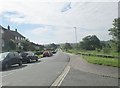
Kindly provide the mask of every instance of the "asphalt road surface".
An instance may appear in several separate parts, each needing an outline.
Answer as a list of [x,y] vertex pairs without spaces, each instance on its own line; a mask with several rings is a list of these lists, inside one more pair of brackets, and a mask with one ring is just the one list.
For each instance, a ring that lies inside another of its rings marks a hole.
[[[59,51],[59,52],[51,57],[48,57],[42,58],[37,62],[35,62],[27,64],[23,64],[22,66],[18,67],[19,66],[14,66],[8,70],[6,71],[0,72],[2,75],[2,86],[51,86],[59,77],[64,71],[64,69],[69,65],[70,69],[67,73],[66,71],[66,75],[61,76],[62,78],[62,80],[60,86],[118,86],[118,80],[117,78],[105,77],[95,74],[87,72],[82,71],[74,68],[74,65],[70,65],[69,63],[70,59],[74,59],[75,59],[74,56],[71,58],[71,56],[62,52],[63,51]],[[75,64],[77,63],[73,63],[71,64]]]
[[34,63],[24,64],[20,67],[16,66],[13,66],[10,70],[6,71],[3,71],[2,74],[2,86],[50,86],[57,78],[61,73],[69,61],[69,56],[68,56],[61,52],[58,52],[57,54],[51,57],[47,57],[40,59],[42,60]]

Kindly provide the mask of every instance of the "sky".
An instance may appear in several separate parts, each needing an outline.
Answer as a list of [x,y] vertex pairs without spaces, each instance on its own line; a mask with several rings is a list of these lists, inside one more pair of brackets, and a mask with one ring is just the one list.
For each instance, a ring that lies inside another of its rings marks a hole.
[[73,27],[76,27],[77,33],[77,42],[82,41],[83,38],[89,35],[96,35],[101,41],[105,41],[111,39],[108,29],[112,27],[112,23],[114,19],[118,17],[118,0],[69,0],[0,0],[0,7],[1,5],[0,12],[0,23],[3,27],[7,28],[7,25],[10,25],[12,31],[13,30],[17,28],[19,33],[20,33],[30,40],[32,42],[40,44],[59,43],[66,43],[64,42],[74,43],[76,42],[75,37],[75,28]]

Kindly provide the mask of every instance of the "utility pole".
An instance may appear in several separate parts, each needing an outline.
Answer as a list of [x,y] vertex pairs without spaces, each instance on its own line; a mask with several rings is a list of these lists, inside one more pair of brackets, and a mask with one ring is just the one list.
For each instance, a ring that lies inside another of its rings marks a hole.
[[76,46],[75,44],[76,47],[75,48],[77,54],[78,43],[77,45],[77,27],[74,27],[75,31],[75,38]]
[[75,31],[75,39],[77,45],[77,27],[74,27]]

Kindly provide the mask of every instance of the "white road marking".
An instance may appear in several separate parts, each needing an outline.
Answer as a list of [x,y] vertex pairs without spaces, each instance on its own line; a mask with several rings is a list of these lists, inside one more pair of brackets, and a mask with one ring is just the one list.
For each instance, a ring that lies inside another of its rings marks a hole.
[[51,86],[50,88],[54,87],[52,86],[59,87],[65,78],[68,73],[70,69],[70,66],[67,66],[61,74],[54,82]]

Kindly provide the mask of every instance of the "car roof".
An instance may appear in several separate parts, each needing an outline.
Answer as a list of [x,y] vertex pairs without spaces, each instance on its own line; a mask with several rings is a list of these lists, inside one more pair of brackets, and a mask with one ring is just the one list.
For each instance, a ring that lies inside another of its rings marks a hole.
[[0,53],[1,54],[9,54],[11,52],[2,52],[4,53]]
[[24,53],[34,53],[30,51],[26,51],[28,52],[21,52]]

